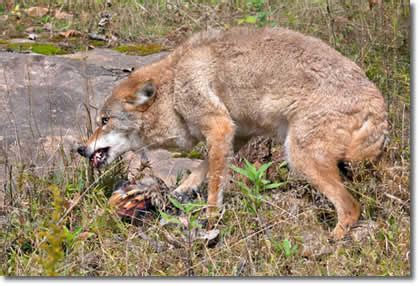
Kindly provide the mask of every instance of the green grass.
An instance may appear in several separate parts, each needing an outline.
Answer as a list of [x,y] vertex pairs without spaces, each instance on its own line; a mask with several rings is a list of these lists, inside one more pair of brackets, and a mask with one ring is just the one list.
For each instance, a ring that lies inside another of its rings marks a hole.
[[[234,174],[234,181],[225,192],[226,209],[221,223],[219,244],[211,248],[198,240],[193,243],[176,245],[168,236],[183,242],[185,233],[181,226],[161,226],[157,219],[140,228],[121,221],[107,203],[118,174],[125,176],[124,169],[113,172],[93,176],[84,162],[79,162],[66,153],[61,154],[68,164],[60,171],[35,172],[17,163],[4,167],[13,169],[13,179],[6,181],[7,225],[0,233],[0,238],[5,244],[5,261],[1,267],[2,275],[99,275],[103,276],[134,275],[281,275],[306,276],[345,275],[406,276],[411,274],[410,207],[409,176],[411,159],[410,148],[410,107],[409,0],[392,0],[370,7],[367,1],[325,1],[267,1],[260,0],[220,1],[114,1],[112,8],[106,8],[104,0],[72,1],[24,1],[24,8],[36,5],[51,5],[76,15],[73,22],[58,22],[47,16],[38,24],[26,19],[24,15],[18,20],[12,17],[0,29],[5,36],[20,33],[28,26],[52,22],[57,29],[76,29],[85,34],[90,31],[96,31],[100,12],[113,11],[113,24],[105,33],[116,35],[121,42],[133,42],[132,47],[138,47],[138,43],[160,43],[172,48],[195,31],[208,27],[230,27],[236,25],[283,26],[323,39],[362,67],[383,93],[388,105],[389,119],[392,126],[390,144],[380,163],[375,165],[364,163],[352,166],[353,178],[344,180],[346,186],[362,205],[361,223],[372,223],[373,227],[353,230],[361,236],[349,241],[329,242],[328,235],[336,220],[336,214],[331,204],[304,181],[298,180],[288,172],[287,167],[273,155],[274,163],[267,169],[263,179],[283,184],[274,190],[258,188],[242,175]],[[236,165],[243,169],[247,166],[236,158]],[[48,53],[54,54],[56,50],[47,48]],[[276,152],[282,148],[275,145]],[[70,206],[74,207],[65,215]]]

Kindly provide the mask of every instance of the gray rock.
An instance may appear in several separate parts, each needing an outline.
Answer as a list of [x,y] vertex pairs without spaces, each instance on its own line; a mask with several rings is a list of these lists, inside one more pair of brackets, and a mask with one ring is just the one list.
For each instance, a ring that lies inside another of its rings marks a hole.
[[34,141],[45,136],[79,135],[86,125],[87,112],[85,106],[89,109],[91,117],[95,116],[96,108],[111,91],[120,79],[128,75],[123,70],[148,64],[161,58],[164,54],[158,54],[146,57],[140,57],[128,56],[111,51],[96,49],[88,52],[64,57],[52,57],[32,54],[0,53],[0,108],[5,111],[0,114],[0,126],[1,134],[7,142],[12,143],[19,139],[25,141],[30,140]]

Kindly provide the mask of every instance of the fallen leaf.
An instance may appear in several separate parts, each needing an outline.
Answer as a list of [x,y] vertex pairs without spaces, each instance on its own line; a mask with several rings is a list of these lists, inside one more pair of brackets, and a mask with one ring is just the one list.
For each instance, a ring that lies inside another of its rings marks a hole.
[[76,37],[81,35],[82,33],[78,31],[74,30],[67,30],[69,31],[61,32],[60,31],[59,35],[66,38],[72,37]]
[[33,17],[41,17],[45,16],[48,12],[49,10],[48,8],[40,7],[31,7],[25,10],[25,11],[28,16]]

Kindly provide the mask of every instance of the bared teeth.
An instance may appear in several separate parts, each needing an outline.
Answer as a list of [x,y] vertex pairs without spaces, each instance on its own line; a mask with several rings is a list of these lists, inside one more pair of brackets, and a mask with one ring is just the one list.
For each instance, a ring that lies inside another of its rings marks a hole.
[[103,149],[98,149],[91,157],[90,159],[92,163],[92,165],[96,168],[100,167],[104,162],[107,156],[107,152],[109,148],[101,148]]

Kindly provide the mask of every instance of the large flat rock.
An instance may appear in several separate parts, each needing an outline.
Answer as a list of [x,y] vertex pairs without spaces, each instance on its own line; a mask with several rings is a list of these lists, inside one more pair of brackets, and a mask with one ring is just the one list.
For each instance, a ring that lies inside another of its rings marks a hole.
[[96,114],[96,109],[117,83],[128,74],[125,70],[145,65],[160,59],[165,53],[142,57],[124,55],[107,49],[96,49],[91,51],[72,55],[57,57],[32,54],[24,54],[0,52],[0,107],[3,112],[0,113],[0,126],[2,141],[6,140],[9,144],[13,144],[17,139],[24,140],[36,140],[44,136],[53,135],[59,136],[73,132],[79,134],[86,126],[87,106],[92,116]]

